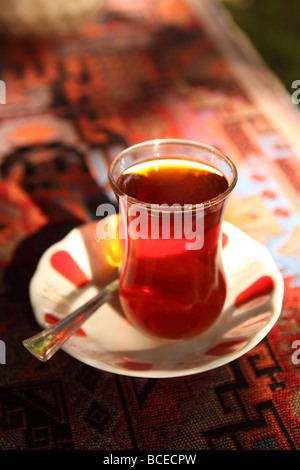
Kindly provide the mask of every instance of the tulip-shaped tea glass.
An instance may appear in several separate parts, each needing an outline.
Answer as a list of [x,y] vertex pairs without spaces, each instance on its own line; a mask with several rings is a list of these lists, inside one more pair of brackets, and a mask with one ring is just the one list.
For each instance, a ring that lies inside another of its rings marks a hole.
[[183,340],[199,334],[208,329],[220,316],[226,298],[226,281],[223,270],[221,251],[221,226],[226,200],[237,182],[237,172],[234,164],[230,159],[213,148],[194,142],[176,139],[162,139],[137,144],[125,150],[115,158],[109,169],[109,182],[117,197],[120,210],[120,235],[124,240],[124,256],[120,270],[119,289],[120,302],[126,316],[136,327],[145,333],[166,340]]

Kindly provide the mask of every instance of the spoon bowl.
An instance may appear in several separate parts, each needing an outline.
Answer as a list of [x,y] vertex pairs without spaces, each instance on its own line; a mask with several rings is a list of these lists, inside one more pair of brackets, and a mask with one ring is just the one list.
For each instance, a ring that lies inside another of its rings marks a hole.
[[101,305],[111,299],[111,297],[118,288],[119,284],[119,280],[114,280],[104,288],[91,299],[59,321],[53,325],[45,329],[32,337],[25,339],[22,343],[27,350],[34,356],[43,362],[49,360],[62,346],[81,326]]

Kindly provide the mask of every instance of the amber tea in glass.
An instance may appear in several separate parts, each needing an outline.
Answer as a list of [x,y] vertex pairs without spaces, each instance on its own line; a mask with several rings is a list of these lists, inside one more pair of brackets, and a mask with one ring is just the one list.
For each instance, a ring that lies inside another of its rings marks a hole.
[[226,286],[221,253],[221,226],[226,201],[237,181],[237,170],[229,158],[209,146],[179,139],[164,139],[145,142],[131,147],[123,151],[112,163],[109,170],[109,180],[119,202],[120,215],[125,235],[124,245],[124,258],[121,265],[119,294],[122,307],[127,318],[138,328],[147,334],[166,340],[183,340],[197,335],[208,329],[218,318],[222,311],[226,296]]

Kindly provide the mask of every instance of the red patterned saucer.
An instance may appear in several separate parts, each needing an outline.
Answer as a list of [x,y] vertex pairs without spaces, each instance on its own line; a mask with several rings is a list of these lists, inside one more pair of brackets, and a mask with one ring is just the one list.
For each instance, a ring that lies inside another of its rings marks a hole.
[[[263,339],[274,325],[280,315],[284,289],[282,276],[266,248],[229,223],[224,222],[222,227],[223,259],[228,289],[226,300],[222,314],[216,323],[201,336],[185,342],[173,343],[162,342],[145,336],[134,328],[125,318],[116,295],[112,302],[101,307],[63,346],[64,351],[81,362],[105,371],[129,376],[158,378],[183,376],[203,372],[223,365],[238,358],[250,350]],[[72,230],[64,239],[48,249],[41,258],[30,284],[30,297],[35,317],[39,325],[44,328],[76,308],[95,294],[99,288],[117,276],[118,258],[120,254],[118,242],[104,241],[98,242],[96,238],[96,222]],[[114,215],[97,224],[116,224],[117,220]]]

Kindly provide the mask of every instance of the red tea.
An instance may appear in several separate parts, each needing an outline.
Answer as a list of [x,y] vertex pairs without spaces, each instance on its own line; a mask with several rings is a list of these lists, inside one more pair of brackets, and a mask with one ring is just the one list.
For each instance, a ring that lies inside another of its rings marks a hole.
[[216,168],[204,163],[183,158],[168,157],[155,160],[150,160],[138,163],[126,169],[121,175],[118,180],[117,185],[122,192],[128,196],[132,197],[136,200],[152,204],[166,204],[170,205],[177,203],[183,206],[185,204],[198,204],[212,199],[224,193],[228,187],[228,182],[224,175]]
[[[181,238],[175,237],[175,218],[170,217],[170,237],[164,238],[161,233],[154,238],[152,229],[155,221],[159,220],[159,226],[161,231],[164,213],[157,210],[151,211],[149,205],[168,205],[170,209],[169,214],[174,215],[171,205],[176,204],[184,209],[185,205],[195,205],[210,201],[225,192],[229,186],[226,178],[219,169],[202,162],[173,157],[166,157],[135,164],[124,171],[117,180],[117,186],[121,192],[127,196],[143,203],[143,209],[140,215],[140,237],[128,237],[124,260],[120,276],[120,301],[127,316],[136,326],[147,333],[167,339],[178,340],[193,336],[206,330],[218,317],[222,309],[226,294],[226,288],[220,255],[219,234],[224,204],[204,204],[202,213],[203,233],[203,246],[199,249],[187,249],[187,238],[184,234]],[[122,197],[119,203],[127,221],[127,229],[134,218],[130,213],[129,208],[133,201],[122,204]],[[193,212],[192,221],[196,217]]]

